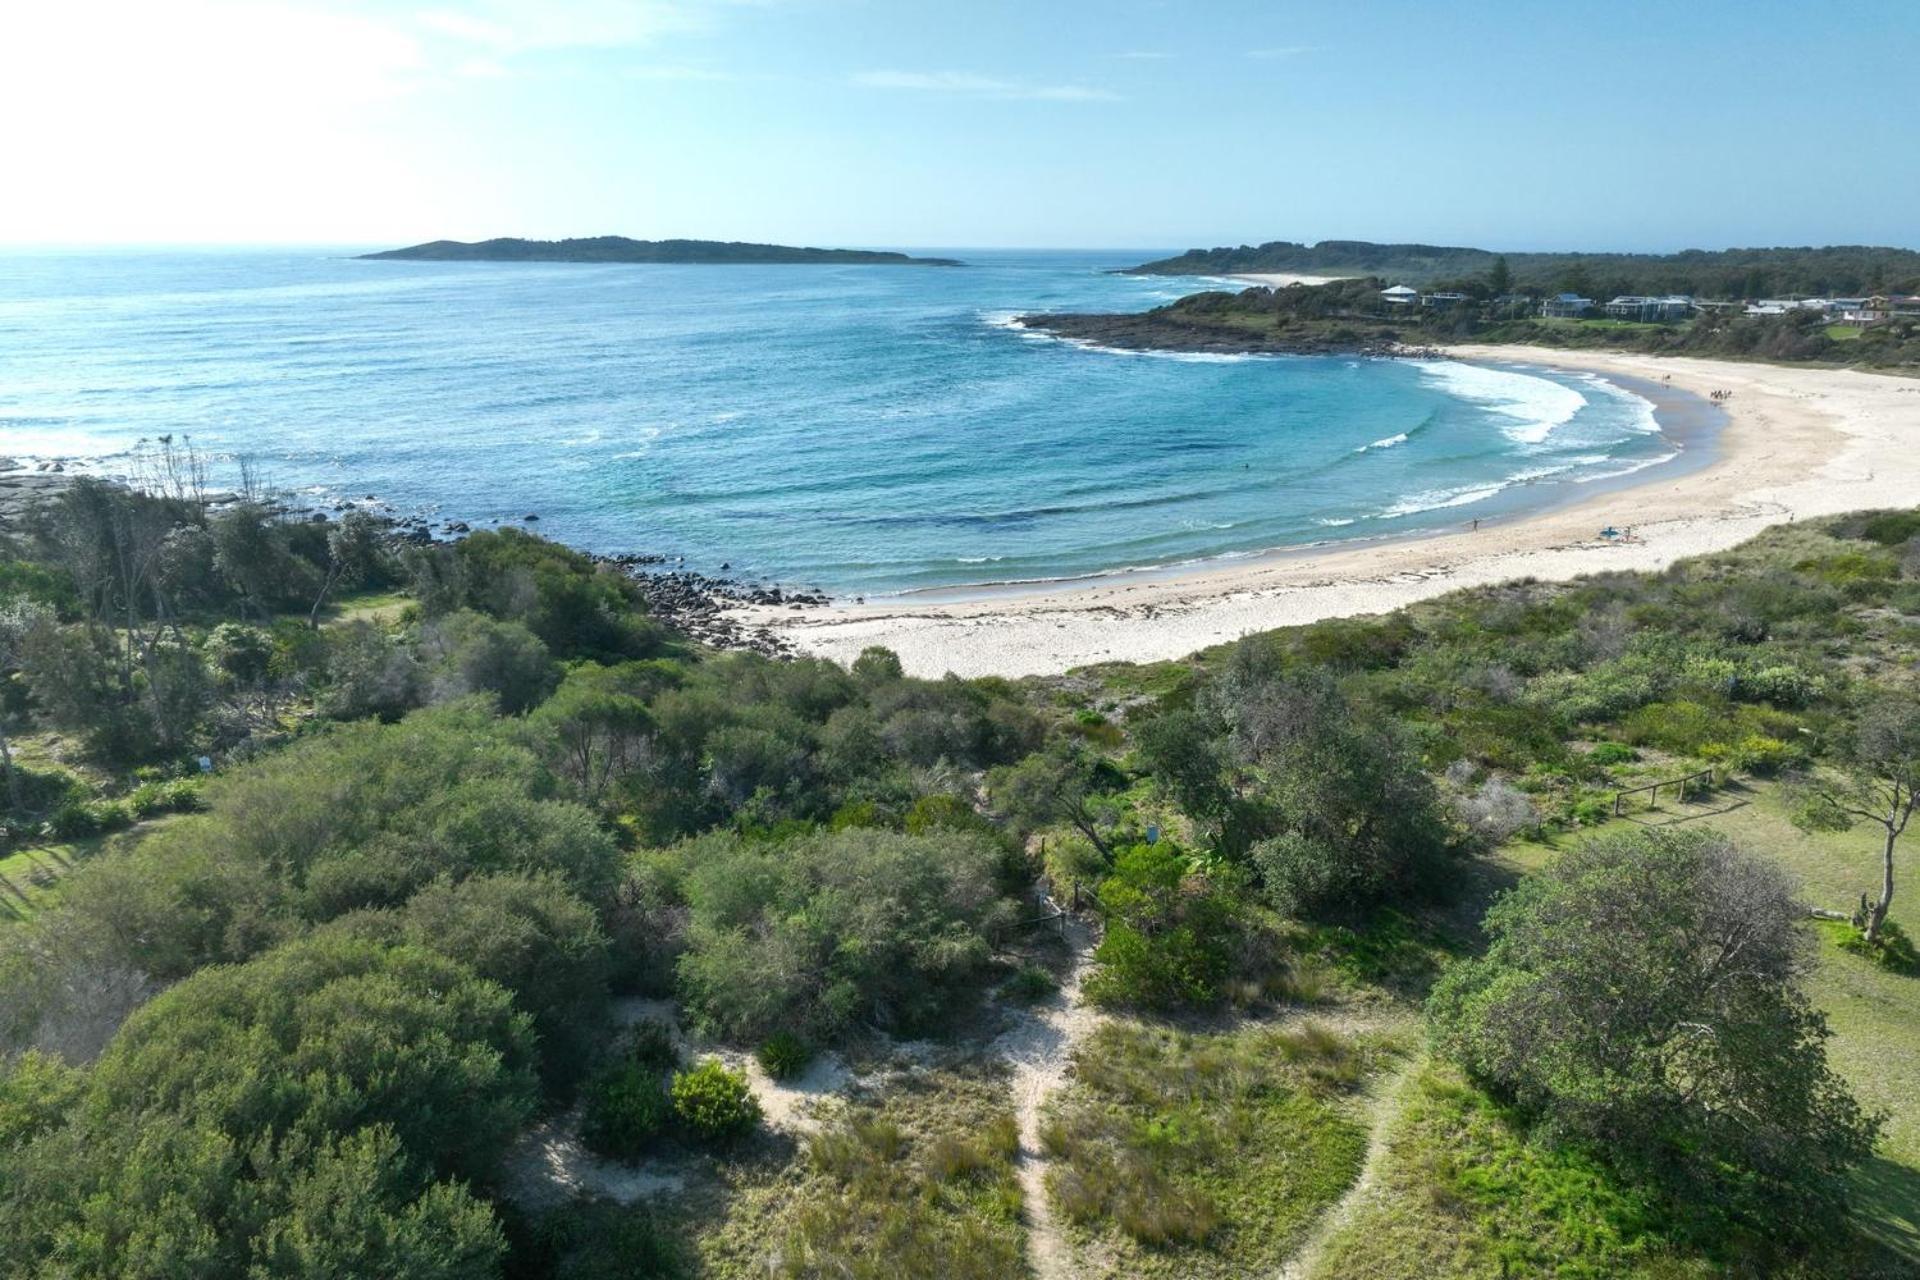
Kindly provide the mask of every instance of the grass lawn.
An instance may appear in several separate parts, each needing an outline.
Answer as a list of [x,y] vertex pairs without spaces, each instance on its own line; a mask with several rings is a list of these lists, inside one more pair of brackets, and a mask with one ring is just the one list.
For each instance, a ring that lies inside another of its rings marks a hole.
[[[322,622],[335,623],[363,621],[385,626],[397,621],[401,613],[413,602],[407,595],[398,591],[366,591],[342,595],[331,601],[322,613]],[[299,615],[300,620],[304,620],[304,615]]]
[[[1376,1187],[1319,1254],[1313,1275],[1327,1278],[1432,1280],[1535,1275],[1578,1277],[1702,1277],[1743,1274],[1738,1255],[1711,1260],[1671,1247],[1670,1238],[1681,1227],[1589,1160],[1533,1142],[1448,1067],[1428,1063],[1389,1133],[1389,1155]],[[1889,1116],[1880,1151],[1858,1176],[1855,1222],[1892,1257],[1866,1249],[1844,1258],[1823,1259],[1818,1274],[1866,1277],[1920,1274],[1920,977],[1891,972],[1836,946],[1831,933],[1808,922],[1820,945],[1809,993],[1831,1022],[1830,1059],[1864,1104]],[[1797,877],[1810,904],[1842,908],[1873,882],[1877,848],[1871,828],[1809,835],[1792,824],[1777,788],[1761,785],[1723,790],[1700,805],[1669,805],[1634,818],[1658,824],[1678,819],[1719,828],[1755,852],[1774,858]],[[1580,836],[1565,836],[1552,843],[1517,842],[1500,851],[1494,864],[1518,875],[1539,869]],[[1912,932],[1920,914],[1911,895],[1896,900],[1891,917]]]
[[182,816],[170,813],[139,824],[131,830],[64,841],[49,841],[26,846],[0,857],[0,928],[8,922],[25,919],[57,899],[62,879],[74,867],[116,842],[137,840]]
[[1847,341],[1856,340],[1861,337],[1862,327],[1853,325],[1827,325],[1825,329],[1826,336],[1830,339],[1836,341]]

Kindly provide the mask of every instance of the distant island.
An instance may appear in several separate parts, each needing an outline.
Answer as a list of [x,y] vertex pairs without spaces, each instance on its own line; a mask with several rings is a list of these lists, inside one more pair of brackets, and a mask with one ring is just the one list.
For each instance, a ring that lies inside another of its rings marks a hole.
[[1197,249],[1126,269],[1125,275],[1231,275],[1294,274],[1310,276],[1382,277],[1397,283],[1416,285],[1500,275],[1496,263],[1505,263],[1501,288],[1570,289],[1575,292],[1609,291],[1614,294],[1684,294],[1718,298],[1751,298],[1798,295],[1831,296],[1920,293],[1920,251],[1894,247],[1846,246],[1689,250],[1668,254],[1564,252],[1504,252],[1475,248],[1328,239],[1312,245],[1275,240],[1262,245]]
[[909,256],[898,252],[846,249],[828,249],[753,243],[679,239],[652,241],[616,236],[602,236],[546,241],[507,237],[475,242],[441,240],[358,256],[363,259],[386,260],[618,263],[719,264],[840,264],[961,266],[957,259]]

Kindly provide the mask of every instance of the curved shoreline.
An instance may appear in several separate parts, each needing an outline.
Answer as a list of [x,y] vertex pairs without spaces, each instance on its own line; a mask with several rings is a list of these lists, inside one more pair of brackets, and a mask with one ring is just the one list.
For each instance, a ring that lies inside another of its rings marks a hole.
[[[929,585],[866,595],[861,601],[868,607],[893,610],[1074,595],[1087,591],[1145,582],[1184,582],[1348,552],[1422,542],[1474,524],[1489,530],[1538,517],[1582,502],[1705,469],[1718,461],[1718,440],[1727,418],[1723,405],[1669,384],[1616,374],[1605,381],[1649,403],[1661,436],[1675,452],[1616,474],[1580,480],[1560,479],[1509,483],[1487,500],[1495,506],[1476,506],[1441,524],[1415,524],[1376,534],[1331,534],[1309,541],[1213,552],[1175,561],[1034,578]],[[1472,362],[1524,374],[1536,373],[1540,362],[1492,359]]]
[[[1480,363],[1520,363],[1649,381],[1704,397],[1713,390],[1732,390],[1713,458],[1681,475],[1650,467],[1643,481],[1465,531],[1296,550],[1142,578],[1105,578],[1059,589],[940,602],[899,598],[806,611],[737,610],[741,623],[769,628],[800,651],[849,660],[870,644],[893,648],[911,673],[1015,676],[1056,672],[1097,662],[1169,660],[1250,632],[1330,617],[1382,612],[1455,589],[1525,577],[1564,579],[1607,570],[1660,568],[1679,558],[1727,548],[1779,521],[1920,502],[1920,382],[1888,375],[1691,358],[1464,344],[1446,349],[1447,356]],[[1603,542],[1596,531],[1609,524],[1636,529],[1633,542]]]

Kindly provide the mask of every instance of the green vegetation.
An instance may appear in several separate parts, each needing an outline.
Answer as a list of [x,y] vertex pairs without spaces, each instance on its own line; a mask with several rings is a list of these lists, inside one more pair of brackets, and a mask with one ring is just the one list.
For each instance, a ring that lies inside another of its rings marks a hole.
[[1505,896],[1486,917],[1491,943],[1484,957],[1454,966],[1436,987],[1430,1006],[1439,1049],[1526,1116],[1605,1152],[1615,1165],[1676,1186],[1675,1199],[1708,1206],[1746,1224],[1787,1210],[1830,1210],[1844,1199],[1844,1175],[1872,1151],[1879,1122],[1864,1114],[1826,1062],[1827,1024],[1803,994],[1811,941],[1798,926],[1804,914],[1784,873],[1709,831],[1618,833],[1589,839]]
[[717,1060],[708,1059],[693,1067],[675,1074],[670,1090],[675,1117],[689,1135],[700,1142],[721,1143],[734,1141],[745,1135],[760,1121],[760,1111],[743,1074],[729,1070]]
[[1058,1212],[1114,1253],[1117,1272],[1130,1275],[1239,1276],[1272,1272],[1292,1254],[1317,1216],[1342,1194],[1358,1173],[1367,1139],[1352,1113],[1350,1093],[1379,1064],[1378,1046],[1348,1039],[1310,1022],[1288,1030],[1262,1027],[1231,1034],[1196,1035],[1125,1025],[1104,1027],[1081,1049],[1075,1060],[1076,1083],[1049,1117],[1042,1139],[1056,1163],[1048,1185]]
[[[1109,1274],[1391,1276],[1891,1276],[1920,1262],[1920,1002],[1901,810],[1912,806],[1913,653],[1920,647],[1920,511],[1803,522],[1659,573],[1473,589],[1384,616],[1289,628],[1174,661],[1014,682],[910,679],[884,650],[840,665],[705,651],[649,619],[624,575],[513,529],[434,547],[281,518],[260,501],[211,509],[155,455],[147,492],[80,483],[0,541],[0,721],[7,774],[0,820],[0,1272],[30,1277],[348,1275],[496,1277],[1024,1276],[1032,1248],[1066,1247]],[[1051,1080],[1086,1027],[1027,1164],[1009,1081]],[[1703,939],[1739,937],[1739,966],[1702,965]],[[1705,774],[1685,797],[1620,791]],[[1047,1184],[1052,1233],[1019,1188]],[[1430,1043],[1411,1030],[1431,993]]]
[[1920,292],[1920,250],[1857,246],[1696,250],[1667,254],[1498,253],[1482,249],[1325,240],[1314,245],[1279,242],[1233,248],[1199,249],[1132,269],[1143,274],[1202,275],[1285,273],[1390,277],[1395,282],[1434,284],[1484,278],[1496,295],[1517,288],[1551,292],[1565,289],[1592,296],[1687,294],[1713,298],[1814,295],[1831,297]]
[[634,240],[616,235],[548,241],[502,238],[479,242],[433,241],[404,248],[360,255],[364,258],[411,260],[741,264],[798,263],[960,265],[955,259],[917,258],[890,251],[805,248],[765,244],[680,239],[657,241]]
[[[1670,324],[1597,319],[1540,318],[1534,296],[1494,294],[1483,279],[1447,282],[1465,298],[1444,307],[1393,306],[1380,296],[1389,279],[1372,274],[1317,286],[1256,287],[1236,292],[1213,291],[1193,294],[1147,312],[1112,315],[1044,315],[1025,318],[1048,331],[1131,349],[1312,352],[1356,350],[1385,352],[1397,344],[1416,346],[1465,341],[1579,348],[1624,349],[1649,353],[1790,362],[1838,363],[1907,372],[1920,365],[1920,319],[1896,318],[1843,334],[1835,333],[1822,312],[1797,310],[1773,315],[1747,315],[1738,309],[1709,311]],[[1636,290],[1600,291],[1600,299]]]

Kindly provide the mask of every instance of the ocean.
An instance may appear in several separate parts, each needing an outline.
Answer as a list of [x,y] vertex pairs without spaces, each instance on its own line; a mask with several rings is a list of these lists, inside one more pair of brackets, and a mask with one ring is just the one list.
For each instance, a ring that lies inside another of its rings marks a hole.
[[1144,309],[1221,281],[1111,275],[1164,251],[1044,252],[921,250],[965,259],[965,268],[434,263],[353,260],[353,248],[226,250],[0,250],[0,457],[111,473],[141,438],[186,435],[229,483],[241,458],[299,502],[327,508],[352,500],[483,528],[538,515],[540,532],[594,551],[660,553],[696,569],[849,595],[1068,578],[1352,538],[1401,536],[1554,503],[1677,456],[1645,397],[1585,374],[1446,361],[1121,354],[1036,336],[1010,323],[1023,311]]

